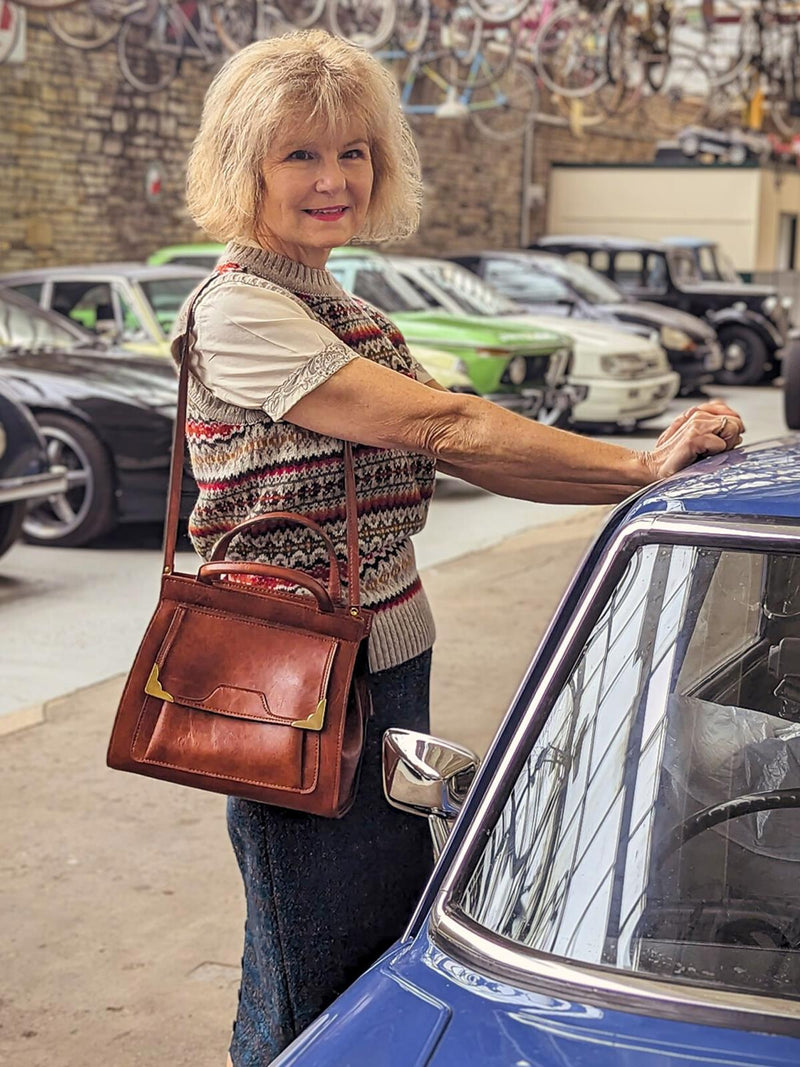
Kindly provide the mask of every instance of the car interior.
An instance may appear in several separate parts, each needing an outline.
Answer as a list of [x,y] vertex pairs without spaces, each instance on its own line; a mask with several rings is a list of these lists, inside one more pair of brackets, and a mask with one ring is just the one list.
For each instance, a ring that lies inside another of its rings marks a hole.
[[[694,617],[689,612],[682,661],[670,702],[645,907],[630,943],[631,966],[658,975],[719,983],[731,988],[800,997],[800,633],[800,557],[710,552],[694,576],[690,600],[699,605]],[[732,611],[725,609],[732,587],[761,592]],[[738,585],[731,582],[731,568],[737,568]]]

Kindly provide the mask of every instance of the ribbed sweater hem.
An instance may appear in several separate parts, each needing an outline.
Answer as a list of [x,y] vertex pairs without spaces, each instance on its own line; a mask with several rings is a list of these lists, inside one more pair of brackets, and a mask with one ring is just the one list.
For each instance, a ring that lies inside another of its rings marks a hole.
[[397,666],[417,656],[431,648],[435,639],[435,629],[433,617],[425,591],[421,589],[415,596],[401,604],[376,613],[371,630],[368,646],[368,663],[371,673]]

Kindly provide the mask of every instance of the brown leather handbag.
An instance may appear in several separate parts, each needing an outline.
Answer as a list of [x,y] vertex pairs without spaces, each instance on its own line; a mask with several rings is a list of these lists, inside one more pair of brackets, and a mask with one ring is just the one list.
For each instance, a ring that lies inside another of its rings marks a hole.
[[[164,540],[164,564],[159,602],[139,648],[120,701],[107,753],[109,767],[327,817],[342,817],[354,800],[369,705],[364,669],[372,613],[360,607],[357,507],[351,445],[344,446],[347,547],[347,601],[343,599],[339,568],[332,542],[317,524],[302,515],[282,511],[251,519],[223,534],[195,576],[173,571],[183,467],[190,335],[194,319],[195,296],[181,343],[181,365]],[[297,522],[314,531],[325,542],[330,562],[327,585],[302,571],[257,562],[225,561],[228,544],[242,531]],[[236,574],[275,578],[308,591],[298,594],[223,580]]]

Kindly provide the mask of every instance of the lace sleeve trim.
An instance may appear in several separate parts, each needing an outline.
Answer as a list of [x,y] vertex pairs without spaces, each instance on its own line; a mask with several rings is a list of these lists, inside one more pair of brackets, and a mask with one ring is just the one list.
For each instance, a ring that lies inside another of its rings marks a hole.
[[270,393],[263,403],[263,409],[273,421],[280,421],[288,410],[304,396],[320,385],[353,359],[358,358],[358,354],[341,342],[332,342],[324,347],[309,360],[295,371],[279,386]]

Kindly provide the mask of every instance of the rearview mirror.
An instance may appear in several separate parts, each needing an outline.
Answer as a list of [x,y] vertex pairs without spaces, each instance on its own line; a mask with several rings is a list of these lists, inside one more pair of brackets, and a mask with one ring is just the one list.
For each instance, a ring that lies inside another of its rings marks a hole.
[[383,740],[383,778],[385,795],[391,805],[403,811],[429,817],[436,855],[440,851],[452,824],[459,813],[480,764],[479,758],[467,748],[419,732],[396,728],[386,731]]

